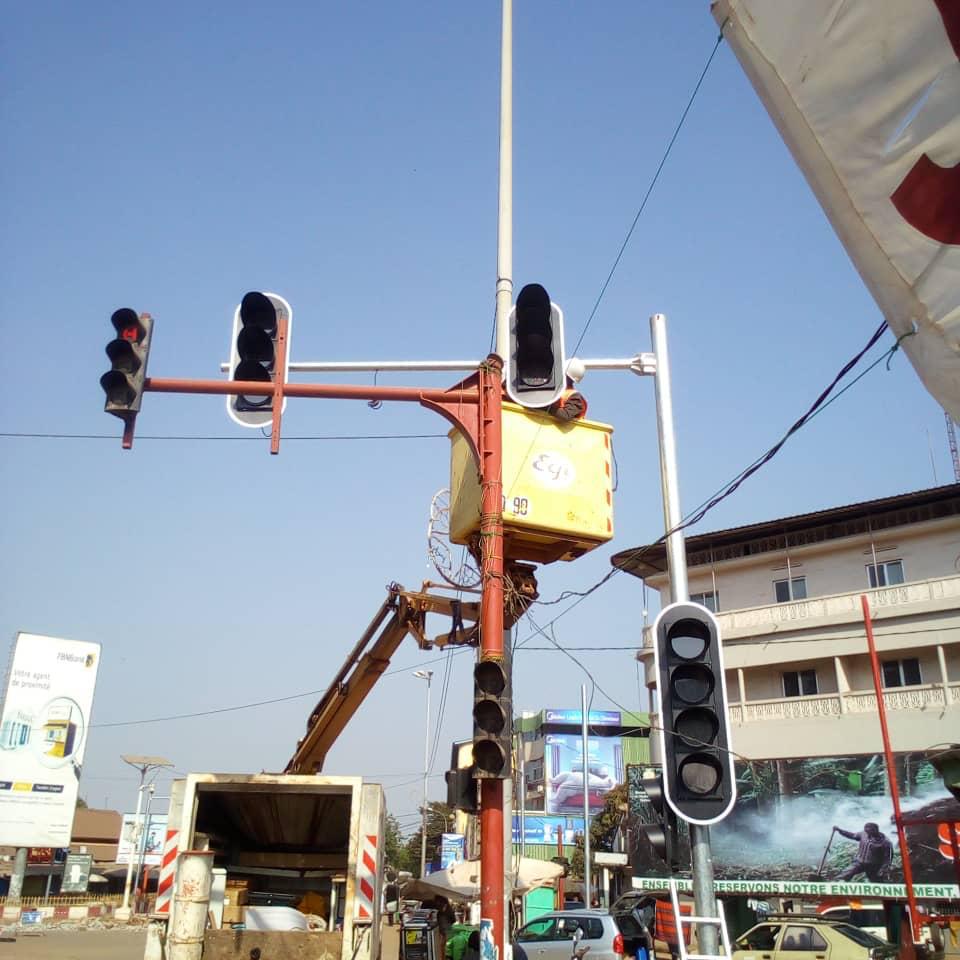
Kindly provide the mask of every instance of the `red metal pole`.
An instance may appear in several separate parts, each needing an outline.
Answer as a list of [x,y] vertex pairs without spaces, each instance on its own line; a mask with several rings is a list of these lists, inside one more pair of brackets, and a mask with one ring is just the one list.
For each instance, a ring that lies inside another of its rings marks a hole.
[[872,672],[882,736],[887,774],[890,787],[900,851],[903,866],[904,878],[910,912],[911,929],[914,943],[919,941],[920,925],[916,899],[914,894],[912,873],[907,842],[899,800],[899,793],[893,753],[890,742],[880,670],[874,639],[871,614],[867,595],[861,595],[861,603],[871,663]]
[[[477,403],[477,393],[473,388],[447,390],[435,388],[345,385],[292,383],[288,382],[283,385],[283,393],[286,397],[366,400],[375,399],[395,401],[421,402],[425,400],[440,404],[465,403]],[[276,388],[274,382],[219,380],[203,380],[147,377],[144,388],[148,392],[225,395],[273,396]]]
[[[492,354],[480,367],[480,424],[479,435],[481,498],[481,520],[480,524],[482,588],[480,630],[480,659],[503,660],[503,641],[504,568],[502,509],[501,359]],[[494,938],[499,958],[504,959],[504,855],[503,780],[480,779],[481,917],[492,921]]]
[[284,397],[288,320],[285,311],[279,319],[277,337],[277,348],[275,353],[276,365],[276,373],[273,384],[273,397],[271,443],[271,454],[276,456],[279,452],[281,429],[281,420]]

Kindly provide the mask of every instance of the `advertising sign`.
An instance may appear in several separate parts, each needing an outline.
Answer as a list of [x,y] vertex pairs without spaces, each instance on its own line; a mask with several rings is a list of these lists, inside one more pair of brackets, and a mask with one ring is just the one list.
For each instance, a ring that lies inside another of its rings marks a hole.
[[[738,798],[728,818],[710,828],[715,877],[727,883],[731,892],[804,893],[827,896],[903,896],[903,870],[883,755],[852,756],[737,763]],[[914,882],[931,888],[957,884],[952,851],[944,824],[960,823],[960,802],[947,791],[940,776],[922,754],[897,754],[896,760],[901,809],[904,819],[920,823],[904,827]],[[635,876],[652,876],[661,873],[649,850],[640,844],[633,857]]]
[[464,860],[465,844],[465,835],[449,833],[443,833],[441,837],[441,848],[440,867],[443,871],[448,867]]
[[[141,830],[145,823],[145,816],[142,812],[138,818],[134,813],[123,814],[121,833],[118,844],[116,862],[122,864],[129,863],[132,855],[134,864],[139,863],[139,855],[145,839]],[[149,866],[160,866],[167,822],[167,814],[151,814],[146,829],[146,843],[143,864]]]
[[[544,771],[547,787],[545,811],[552,814],[583,813],[585,785],[588,793],[591,814],[598,812],[603,806],[605,795],[622,781],[623,767],[621,738],[588,737],[587,762],[583,760],[582,737],[574,735],[547,734],[544,739]],[[586,785],[584,774],[586,769]]]
[[19,633],[15,642],[0,719],[0,844],[20,847],[41,846],[65,847],[69,844],[100,656],[100,644]]
[[61,885],[61,893],[83,893],[87,892],[93,859],[91,854],[67,854]]
[[960,379],[956,374],[960,334],[960,313],[957,309],[957,278],[960,273],[960,68],[960,21],[955,0],[803,0],[714,0],[712,13],[876,302],[928,390],[955,420],[960,420]]
[[[560,816],[552,816],[527,812],[524,816],[524,843],[529,844],[557,845],[559,833],[564,845],[573,845],[577,834],[584,834],[584,817]],[[520,816],[515,814],[512,819],[513,843],[520,843]]]
[[[563,709],[549,708],[544,711],[544,722],[571,725],[582,725],[582,711],[578,709]],[[621,722],[621,714],[617,711],[597,711],[589,710],[588,715],[588,726],[619,726]]]

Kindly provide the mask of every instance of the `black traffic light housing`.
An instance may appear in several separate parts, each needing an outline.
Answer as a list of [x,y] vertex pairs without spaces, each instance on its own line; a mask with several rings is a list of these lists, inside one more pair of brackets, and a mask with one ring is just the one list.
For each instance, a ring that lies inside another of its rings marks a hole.
[[[287,373],[292,313],[289,303],[277,294],[253,291],[246,293],[235,310],[231,345],[230,380],[272,383],[279,363],[282,359],[284,381]],[[228,395],[227,400],[228,415],[236,422],[244,426],[259,427],[272,423],[273,395],[258,396]],[[286,317],[287,335],[285,345],[278,342],[280,319]]]
[[479,797],[478,786],[473,765],[473,741],[462,741],[452,744],[451,768],[444,773],[447,785],[447,803],[451,808],[475,814],[479,809]]
[[676,814],[667,805],[662,774],[654,778],[644,778],[638,784],[650,806],[655,822],[640,822],[637,827],[645,836],[655,855],[666,863],[672,873],[679,872],[683,866],[680,859],[680,839]]
[[517,404],[530,408],[545,408],[557,401],[565,389],[565,359],[562,310],[552,302],[546,290],[540,284],[528,284],[522,288],[508,318],[509,336],[508,355],[505,359],[505,385],[508,396]]
[[140,314],[129,308],[115,310],[110,319],[117,337],[106,345],[106,353],[111,362],[111,369],[100,378],[100,383],[106,395],[105,411],[127,421],[134,418],[140,409],[146,376],[147,364],[151,342],[153,321],[149,314]]
[[509,655],[505,654],[500,659],[488,658],[479,660],[474,667],[474,707],[473,768],[475,777],[482,779],[502,779],[512,777],[512,704]]
[[660,741],[663,766],[663,790],[668,805],[678,816],[690,823],[704,825],[716,823],[728,814],[736,799],[735,777],[728,725],[727,702],[719,627],[712,613],[703,605],[687,602],[669,604],[660,612],[654,624],[656,671],[660,703]]

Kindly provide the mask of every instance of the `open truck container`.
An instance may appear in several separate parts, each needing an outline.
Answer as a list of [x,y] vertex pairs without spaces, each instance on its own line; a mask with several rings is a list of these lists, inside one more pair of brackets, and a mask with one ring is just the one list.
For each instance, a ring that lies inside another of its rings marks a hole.
[[[380,952],[380,915],[383,867],[384,794],[381,786],[346,776],[193,774],[173,783],[168,818],[167,850],[208,850],[213,853],[214,888],[211,898],[210,923],[203,935],[203,960],[232,960],[257,956],[286,960],[326,957],[342,960],[378,960]],[[248,907],[290,907],[289,916],[300,918],[291,909],[305,902],[307,912],[324,917],[328,930],[257,930],[245,922]],[[174,878],[167,931],[162,934],[166,957],[176,960],[176,915],[179,889]]]

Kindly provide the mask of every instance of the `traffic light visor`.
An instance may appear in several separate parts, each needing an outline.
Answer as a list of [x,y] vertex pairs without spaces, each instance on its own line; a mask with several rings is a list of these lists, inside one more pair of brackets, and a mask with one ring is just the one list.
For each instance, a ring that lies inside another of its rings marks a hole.
[[694,794],[706,796],[712,794],[720,785],[723,773],[722,769],[717,761],[711,756],[700,754],[694,754],[682,761],[678,770],[678,777],[684,788]]
[[133,341],[126,339],[116,339],[107,344],[106,353],[112,364],[114,370],[129,374],[135,373],[142,365],[141,360],[132,346]]
[[481,700],[475,704],[473,713],[476,727],[488,734],[496,735],[502,732],[506,725],[506,716],[501,706],[494,700]]
[[522,288],[516,302],[517,389],[538,389],[551,382],[554,372],[555,359],[552,347],[553,333],[551,322],[551,304],[548,292],[540,284],[529,284]]
[[715,678],[708,667],[698,664],[688,664],[675,668],[670,677],[671,692],[677,698],[687,704],[699,704],[704,702],[712,695],[715,685]]
[[271,338],[277,331],[277,312],[271,300],[259,290],[246,293],[241,301],[240,312],[241,321],[244,327],[255,327],[265,331]]
[[495,774],[500,773],[504,768],[506,761],[505,753],[496,741],[484,740],[475,743],[473,747],[473,755],[475,766],[486,773]]
[[708,629],[704,623],[689,619],[684,619],[671,626],[668,632],[668,639],[671,651],[677,656],[685,660],[695,660],[703,655],[710,640]]
[[506,686],[506,676],[503,666],[496,661],[486,660],[478,663],[475,667],[474,676],[477,689],[484,694],[491,696],[501,696]]
[[679,714],[674,723],[675,732],[685,744],[694,747],[709,745],[715,741],[719,730],[719,721],[715,713],[711,710],[695,707]]
[[146,331],[136,311],[130,308],[122,308],[115,311],[111,316],[111,322],[115,329],[119,339],[139,344],[143,339]]
[[136,398],[136,393],[126,376],[118,370],[112,370],[103,375],[100,379],[100,383],[106,394],[107,403],[123,406],[132,402]]

